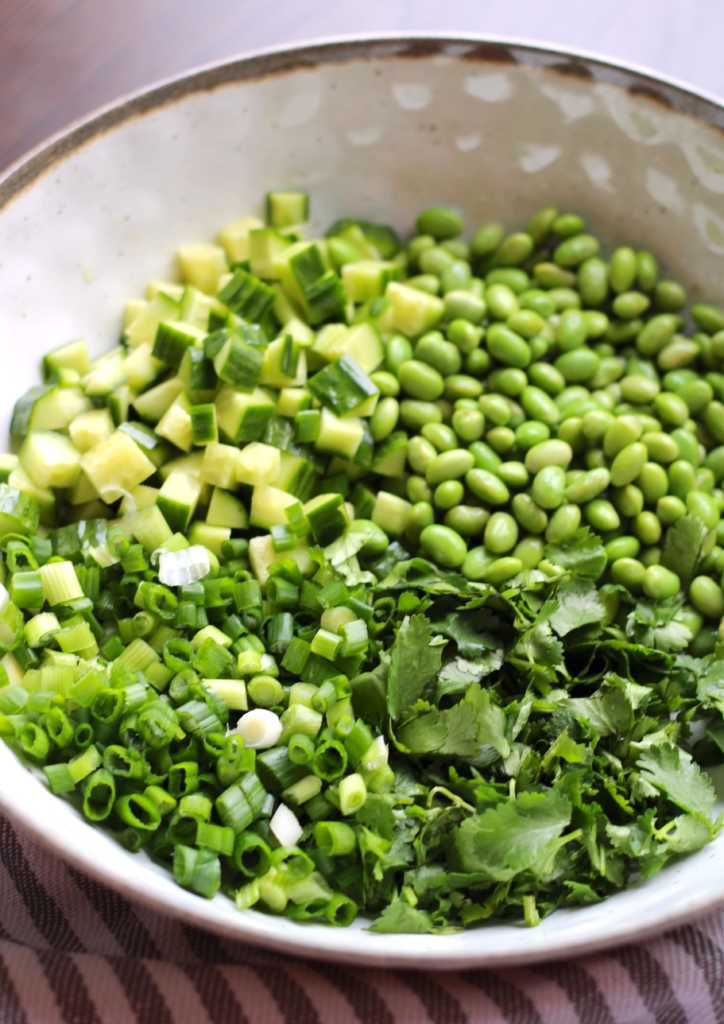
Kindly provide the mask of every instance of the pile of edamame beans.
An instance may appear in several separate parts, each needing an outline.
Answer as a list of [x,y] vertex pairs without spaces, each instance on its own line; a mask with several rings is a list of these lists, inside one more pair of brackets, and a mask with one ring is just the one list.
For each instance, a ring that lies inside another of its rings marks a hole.
[[[662,277],[654,254],[623,245],[606,257],[580,216],[549,208],[535,214],[524,229],[507,235],[498,223],[483,224],[469,242],[463,240],[463,220],[455,210],[436,206],[421,213],[408,250],[408,285],[443,298],[445,314],[438,327],[411,341],[400,333],[387,340],[384,369],[372,375],[383,395],[369,423],[376,442],[401,429],[408,433],[406,497],[413,506],[409,528],[426,556],[472,580],[501,584],[543,561],[545,545],[566,542],[584,525],[601,535],[608,559],[605,579],[654,600],[672,597],[687,589],[683,616],[693,633],[704,653],[724,612],[724,520],[724,311],[707,304],[688,305],[683,285]],[[661,562],[666,530],[686,515],[698,517],[707,531],[703,558],[694,579],[685,583]]]

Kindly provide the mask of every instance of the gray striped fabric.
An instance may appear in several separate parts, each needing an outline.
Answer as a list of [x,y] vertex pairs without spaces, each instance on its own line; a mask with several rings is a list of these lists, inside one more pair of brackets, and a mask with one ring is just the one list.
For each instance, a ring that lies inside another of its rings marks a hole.
[[470,971],[444,974],[370,970],[303,962],[232,943],[134,905],[63,864],[19,834],[0,817],[0,1024],[124,1024],[135,1020],[155,1024],[337,1024],[344,1022],[463,1024],[724,1024],[724,914],[717,915],[671,932],[647,944],[577,961],[504,971]]

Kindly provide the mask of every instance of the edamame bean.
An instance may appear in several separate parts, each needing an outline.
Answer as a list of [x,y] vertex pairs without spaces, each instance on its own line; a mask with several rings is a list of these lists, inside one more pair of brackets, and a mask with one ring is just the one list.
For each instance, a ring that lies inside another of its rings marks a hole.
[[495,223],[487,223],[478,228],[473,237],[470,244],[471,254],[476,258],[480,259],[490,255],[495,252],[502,240],[504,235],[504,230],[501,224]]
[[555,510],[548,523],[546,531],[546,541],[555,544],[560,543],[571,538],[579,527],[581,522],[581,511],[579,506],[574,504],[562,504]]
[[422,437],[433,445],[437,452],[449,451],[458,447],[457,439],[455,431],[450,427],[443,423],[430,423],[424,425],[421,431]]
[[510,405],[504,396],[491,393],[480,396],[479,405],[485,417],[485,420],[499,426],[507,425],[511,417],[511,409]]
[[459,504],[462,500],[464,496],[464,488],[462,484],[459,480],[445,480],[436,486],[433,496],[433,502],[435,507],[446,511]]
[[612,290],[618,294],[623,293],[630,289],[636,280],[637,266],[636,255],[633,249],[627,246],[621,246],[614,251],[611,257],[609,265],[609,279]]
[[419,542],[423,552],[439,565],[448,568],[457,568],[464,563],[467,553],[467,546],[463,538],[453,530],[446,526],[439,524],[432,524],[425,527],[420,534]]
[[586,306],[598,306],[603,304],[607,298],[609,285],[608,278],[608,266],[604,261],[594,256],[583,261],[578,268],[577,281],[582,300]]
[[662,280],[657,283],[654,293],[654,301],[656,306],[660,309],[671,312],[675,312],[681,309],[686,305],[687,299],[687,295],[685,289],[678,282],[671,280]]
[[469,443],[479,439],[484,434],[485,421],[483,413],[478,409],[458,409],[453,413],[452,420],[452,427],[459,438],[464,442]]
[[644,496],[642,490],[637,486],[633,484],[628,484],[614,492],[614,502],[620,514],[628,518],[632,518],[639,514],[644,508]]
[[467,450],[456,448],[439,454],[428,464],[425,475],[427,481],[432,487],[446,480],[459,479],[474,468],[474,456]]
[[483,329],[459,318],[454,320],[446,327],[447,339],[456,346],[462,354],[467,357],[465,364],[469,372],[473,372],[470,363],[470,357],[474,355],[478,364],[482,357],[482,363],[478,368],[478,372],[484,372],[489,368],[490,362],[489,356],[485,350],[479,348],[483,335]]
[[616,296],[612,304],[613,311],[620,319],[631,320],[638,317],[647,310],[650,304],[650,299],[642,293],[637,291],[625,291]]
[[564,389],[566,384],[565,379],[559,370],[549,363],[539,362],[535,362],[528,367],[527,376],[531,384],[537,386],[550,395],[554,397],[560,394]]
[[551,510],[558,508],[563,502],[566,488],[566,480],[565,471],[561,466],[549,465],[538,471],[534,477],[531,489],[531,496],[534,502],[542,509]]
[[528,382],[526,374],[523,370],[511,367],[507,367],[493,371],[489,376],[487,382],[488,388],[495,392],[500,392],[507,397],[515,397],[519,396],[527,385]]
[[416,227],[419,235],[428,235],[437,240],[453,238],[462,233],[464,225],[463,219],[459,211],[449,207],[441,206],[427,208],[417,216]]
[[558,439],[551,439],[540,442],[529,448],[525,458],[525,467],[531,473],[536,474],[547,466],[555,466],[568,468],[573,457],[573,450],[568,442]]
[[542,317],[548,319],[555,311],[555,305],[543,290],[535,288],[527,290],[518,296],[521,309],[532,309]]
[[420,291],[433,295],[438,295],[440,292],[440,281],[438,277],[433,274],[421,274],[406,280],[406,285]]
[[408,339],[403,335],[399,334],[395,334],[390,337],[385,346],[385,366],[386,370],[393,374],[397,374],[401,365],[412,358],[413,352],[412,345]]
[[472,274],[469,264],[464,260],[456,259],[448,266],[443,268],[440,274],[440,283],[443,294],[469,287],[471,282]]
[[641,589],[644,581],[646,570],[645,566],[635,558],[629,557],[624,557],[618,559],[612,563],[610,571],[612,580],[616,583],[626,587],[627,589],[635,592]]
[[495,451],[502,455],[509,453],[515,448],[515,433],[510,427],[504,426],[500,426],[491,429],[486,434],[486,440]]
[[713,400],[706,408],[704,412],[704,424],[714,440],[718,444],[724,444],[724,403],[718,400]]
[[537,566],[543,556],[544,548],[543,542],[538,537],[526,537],[516,545],[512,555],[521,561],[524,569],[531,570]]
[[[519,447],[526,451],[533,447],[537,444],[549,438],[551,432],[548,425],[534,420],[526,420],[520,426],[516,428],[516,442]],[[722,460],[723,465],[722,474],[724,477],[724,457]]]
[[645,594],[653,600],[664,600],[674,596],[679,592],[681,584],[678,575],[661,565],[651,565],[645,569],[643,581],[643,589]]
[[378,370],[370,375],[370,379],[384,397],[396,397],[399,393],[399,382],[393,374],[385,370]]
[[675,427],[680,426],[686,422],[689,416],[689,409],[683,399],[673,393],[664,391],[655,396],[653,403],[654,409],[658,417],[663,424]]
[[502,462],[498,468],[498,474],[500,477],[509,488],[516,489],[523,487],[527,484],[529,477],[528,471],[522,462],[511,460],[513,461]]
[[713,397],[713,390],[708,381],[699,378],[693,381],[685,383],[679,388],[678,395],[685,403],[691,415],[697,415],[706,407]]
[[483,581],[497,586],[511,579],[523,570],[523,563],[517,558],[513,556],[505,556],[496,559],[486,568],[482,577]]
[[657,261],[653,253],[647,250],[640,250],[636,255],[636,277],[639,288],[645,292],[653,292],[657,284],[659,271]]
[[412,474],[408,478],[406,484],[406,491],[408,500],[414,504],[421,502],[431,503],[432,499],[432,491],[424,477]]
[[406,399],[401,401],[399,406],[400,418],[404,426],[411,430],[421,430],[425,424],[436,422],[441,424],[443,417],[442,411],[435,403],[419,401],[411,399]]
[[554,251],[553,256],[555,263],[564,268],[577,267],[586,260],[597,255],[600,245],[597,239],[589,234],[582,233],[571,237],[560,243]]
[[523,270],[519,268],[509,267],[498,267],[486,273],[486,285],[503,284],[507,286],[517,295],[529,288],[530,282],[528,274]]
[[709,334],[714,334],[720,331],[724,330],[724,311],[711,304],[701,303],[696,303],[691,308],[691,315],[695,323],[704,331]]
[[687,461],[678,459],[670,464],[667,471],[668,485],[667,489],[671,494],[684,501],[686,500],[687,496],[696,486],[696,471],[692,464]]
[[495,474],[502,461],[497,453],[484,441],[475,441],[469,447],[469,451],[473,455],[476,467]]
[[482,321],[486,313],[486,304],[483,298],[476,295],[468,289],[453,289],[447,291],[444,296],[445,319],[450,321],[461,320],[471,325],[477,325]]
[[579,309],[567,309],[561,314],[555,334],[555,340],[561,352],[568,352],[579,348],[584,345],[587,339],[587,325],[585,316]]
[[419,338],[415,346],[414,353],[415,358],[431,366],[444,376],[457,373],[462,365],[461,354],[454,344],[445,340],[442,334],[438,331],[430,331]]
[[543,390],[530,384],[525,388],[520,397],[523,408],[530,418],[544,423],[551,426],[557,423],[561,414],[556,402]]
[[655,514],[649,511],[642,511],[633,521],[633,528],[635,534],[644,545],[656,545],[661,538],[662,532],[661,525]]
[[701,491],[692,491],[686,495],[686,504],[688,512],[702,521],[707,530],[713,530],[718,525],[720,518],[720,514],[717,502],[711,495]]
[[541,534],[546,528],[548,521],[547,514],[538,506],[530,495],[525,493],[520,493],[515,495],[511,503],[511,508],[514,516],[522,528],[531,534]]
[[486,334],[486,344],[491,355],[499,362],[505,365],[523,368],[527,367],[531,361],[531,353],[527,342],[519,335],[501,323],[495,323],[488,328]]
[[569,383],[590,381],[595,377],[600,365],[600,360],[598,356],[592,349],[580,348],[562,354],[555,361],[555,367]]
[[656,506],[656,514],[661,523],[665,525],[670,525],[686,514],[687,510],[685,503],[681,498],[672,494],[668,494],[658,499]]
[[634,481],[638,476],[648,458],[648,451],[644,444],[637,441],[621,449],[614,458],[610,470],[612,484],[616,487],[621,487]]
[[584,508],[584,514],[587,521],[593,528],[602,533],[616,531],[620,526],[620,518],[614,506],[610,501],[601,498],[597,498],[587,504]]
[[667,464],[678,458],[679,450],[675,441],[668,435],[660,431],[647,431],[641,437],[641,442],[647,449],[649,457],[654,461]]
[[428,440],[423,437],[418,436],[410,439],[407,450],[407,460],[414,473],[424,476],[429,465],[433,462],[437,455],[436,449]]
[[594,444],[601,442],[608,428],[614,420],[613,415],[605,409],[597,409],[586,413],[582,420],[582,431],[585,438],[589,443]]
[[604,467],[598,467],[589,470],[567,484],[565,494],[566,500],[576,504],[584,504],[594,499],[608,487],[610,482],[610,472]]
[[486,571],[495,559],[484,547],[480,546],[470,550],[466,556],[462,565],[462,573],[466,579],[474,581],[481,581],[484,577]]
[[627,535],[614,538],[606,543],[605,548],[607,559],[610,564],[622,558],[636,558],[640,550],[640,543],[636,537]]
[[657,356],[657,363],[662,370],[668,371],[688,366],[698,358],[700,353],[700,346],[692,340],[675,336],[673,340],[662,349]]
[[399,404],[395,398],[390,397],[386,398],[382,398],[378,403],[370,419],[370,431],[375,441],[380,441],[387,437],[395,428],[399,419]]
[[487,510],[477,506],[458,504],[447,511],[444,518],[444,524],[465,537],[479,536],[482,532],[490,514]]
[[553,233],[563,237],[568,237],[583,232],[585,225],[583,219],[580,215],[571,213],[560,213],[553,222],[551,229]]
[[518,539],[518,524],[510,514],[503,512],[496,512],[491,515],[484,529],[484,541],[486,549],[494,554],[505,554],[516,546]]
[[710,577],[703,575],[699,575],[692,580],[689,589],[689,597],[694,607],[704,616],[711,619],[720,619],[724,614],[724,594],[721,587]]
[[472,376],[461,374],[454,374],[446,378],[445,383],[445,394],[449,399],[468,398],[475,398],[482,394],[483,386],[481,382]]
[[549,325],[539,314],[532,310],[524,309],[520,309],[507,318],[506,324],[509,328],[527,340],[532,339],[538,335],[547,333],[549,329]]
[[525,262],[532,252],[534,247],[533,238],[525,232],[516,232],[503,239],[494,256],[494,263],[501,266],[515,267]]
[[510,498],[510,493],[508,488],[502,480],[493,473],[485,469],[476,467],[471,469],[466,473],[465,480],[468,487],[473,494],[482,501],[490,505],[499,506],[507,504]]
[[398,376],[402,390],[413,398],[423,401],[433,401],[441,396],[445,389],[445,383],[441,374],[432,367],[416,359],[409,359],[399,367]]
[[558,215],[558,210],[554,207],[545,207],[535,213],[529,220],[526,226],[526,231],[531,237],[536,245],[540,244],[552,229],[552,226]]
[[565,269],[553,262],[543,261],[536,264],[533,268],[533,275],[536,282],[543,288],[549,289],[561,288],[561,287],[570,289],[576,282],[576,276],[569,270]]
[[649,378],[640,373],[635,374],[629,374],[621,379],[620,383],[622,396],[625,401],[635,404],[647,404],[653,401],[660,389],[658,381]]

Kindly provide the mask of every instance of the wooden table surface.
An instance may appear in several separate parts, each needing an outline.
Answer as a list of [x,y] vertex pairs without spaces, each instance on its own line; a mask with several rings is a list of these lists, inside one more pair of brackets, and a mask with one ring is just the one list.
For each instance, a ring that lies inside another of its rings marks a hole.
[[251,50],[334,35],[374,32],[437,32],[490,34],[556,43],[651,67],[723,97],[724,75],[720,41],[724,27],[723,0],[633,0],[628,4],[602,0],[555,0],[555,4],[529,0],[365,0],[364,5],[355,0],[285,0],[276,3],[265,0],[0,0],[0,169],[55,130],[127,92],[198,65]]

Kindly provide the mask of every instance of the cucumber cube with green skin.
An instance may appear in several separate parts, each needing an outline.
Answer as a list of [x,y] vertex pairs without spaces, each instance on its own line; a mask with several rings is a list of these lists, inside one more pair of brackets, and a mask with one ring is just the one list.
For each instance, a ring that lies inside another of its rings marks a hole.
[[91,402],[78,387],[60,387],[53,385],[40,385],[28,389],[16,402],[13,409],[10,429],[13,439],[19,441],[25,438],[31,430],[65,430],[75,417],[91,408]]
[[156,433],[184,451],[189,452],[192,447],[192,433],[190,407],[188,402],[184,395],[179,395],[169,407],[156,426]]
[[231,388],[222,388],[217,395],[215,402],[217,413],[217,420],[221,434],[234,443],[238,443],[260,439],[263,435],[269,420],[275,411],[274,401],[270,393],[260,388],[256,388],[250,393],[243,393]]
[[201,467],[201,479],[206,483],[227,489],[233,488],[237,484],[236,472],[239,450],[235,447],[215,442],[213,442],[205,447]]
[[305,384],[307,376],[307,365],[306,354],[302,346],[290,335],[285,333],[270,343],[265,350],[260,379],[261,384],[278,388],[301,386]]
[[134,421],[126,421],[117,428],[132,438],[148,458],[153,462],[156,467],[161,467],[170,458],[172,451],[171,445],[165,440],[157,435],[155,431],[142,423]]
[[319,476],[318,469],[314,462],[305,456],[289,451],[280,451],[280,469],[275,485],[302,500],[307,500],[312,494],[317,484]]
[[249,232],[248,241],[248,257],[252,273],[267,280],[275,280],[279,277],[277,266],[279,259],[285,250],[292,244],[291,240],[273,228],[259,228]]
[[351,356],[346,355],[329,364],[309,379],[308,388],[317,399],[336,414],[341,416],[358,408],[368,399],[379,394],[378,389]]
[[87,396],[94,398],[103,398],[127,382],[126,365],[126,354],[122,349],[118,348],[106,354],[94,362],[91,369],[82,380],[82,386]]
[[373,473],[394,478],[399,478],[403,475],[407,458],[408,438],[406,433],[402,431],[395,431],[386,438],[376,449],[372,464]]
[[[150,389],[142,394],[133,398],[131,403],[138,414],[143,420],[154,423],[159,422],[184,389],[183,381],[178,377],[172,377]],[[129,413],[127,403],[125,413],[120,408],[117,413],[111,403],[114,398],[120,399],[121,388],[109,398],[109,405],[116,423],[122,423]],[[128,389],[123,397],[128,404]]]
[[71,440],[78,451],[84,452],[110,437],[114,429],[114,423],[108,408],[104,409],[96,409],[79,414],[69,425],[68,429]]
[[412,505],[407,501],[389,492],[378,491],[371,517],[372,521],[389,535],[394,536],[399,536],[403,534],[409,525],[412,515]]
[[266,193],[266,214],[268,223],[273,227],[278,228],[294,226],[306,222],[309,216],[309,197],[307,193],[296,191],[278,191]]
[[201,491],[201,482],[189,474],[176,470],[167,477],[160,490],[157,501],[158,507],[163,514],[172,531],[185,532],[189,525],[196,509]]
[[227,223],[219,232],[218,240],[224,249],[230,263],[238,262],[250,259],[250,236],[253,231],[263,228],[263,223],[258,217],[248,216]]
[[342,280],[347,297],[353,302],[361,303],[382,295],[389,281],[400,278],[400,269],[396,265],[385,261],[375,260],[360,260],[345,264],[342,270]]
[[231,335],[226,341],[213,360],[215,371],[220,379],[236,388],[251,391],[256,385],[259,380],[264,359],[264,352],[257,346],[250,345],[241,339]]
[[183,382],[187,396],[193,404],[201,404],[212,401],[216,392],[217,378],[212,359],[208,358],[202,348],[194,347],[187,349],[179,369],[179,376]]
[[80,472],[68,493],[68,500],[71,505],[75,506],[84,504],[98,499],[98,495],[95,489],[84,473]]
[[10,474],[18,468],[19,462],[17,455],[10,453],[0,454],[0,482],[6,483]]
[[209,326],[209,319],[212,313],[225,316],[228,312],[225,306],[215,297],[205,294],[193,286],[187,286],[183,291],[180,303],[180,310],[179,319],[184,322],[207,333]]
[[68,488],[73,486],[80,472],[80,454],[67,436],[50,431],[32,431],[27,437],[20,450],[20,464],[34,483],[40,488]]
[[208,294],[213,294],[217,291],[220,277],[228,270],[227,258],[223,248],[209,243],[198,243],[181,247],[177,253],[179,265],[184,282],[191,285]]
[[284,525],[288,522],[285,512],[286,507],[300,504],[296,497],[270,485],[263,484],[253,487],[249,519],[249,525],[267,529],[275,525]]
[[329,493],[316,496],[305,503],[303,507],[303,512],[308,521],[311,533],[317,543],[325,546],[338,538],[345,529],[346,521],[343,511],[344,500],[341,494]]
[[338,454],[347,458],[354,458],[363,440],[365,431],[361,420],[353,417],[343,418],[338,417],[327,408],[323,408],[321,412],[320,433],[314,445],[318,450],[333,454]]
[[309,321],[314,326],[343,315],[345,310],[346,296],[340,277],[333,271],[329,270],[315,282],[304,289],[304,303]]
[[295,438],[300,443],[312,443],[316,441],[319,435],[321,424],[321,414],[319,409],[305,409],[299,411],[295,417]]
[[161,290],[151,298],[149,302],[144,304],[136,316],[131,319],[125,331],[125,340],[130,348],[149,343],[153,344],[159,323],[164,320],[171,321],[176,320],[180,313],[180,305],[179,301]]
[[88,350],[87,343],[83,340],[78,340],[57,348],[46,354],[43,360],[43,372],[46,380],[52,380],[61,370],[68,369],[75,370],[80,376],[84,376],[91,368],[91,362]]
[[255,275],[243,269],[236,269],[229,280],[220,291],[218,297],[231,311],[246,320],[258,323],[274,304],[276,294],[272,288]]
[[40,519],[40,511],[38,503],[33,496],[3,482],[0,486],[0,536],[4,536],[9,533],[17,533],[30,536],[34,535],[37,530]]
[[236,460],[236,480],[240,483],[253,486],[261,484],[273,484],[278,480],[281,466],[281,453],[279,449],[268,444],[257,442],[251,442],[239,451]]
[[384,315],[385,323],[391,330],[396,330],[412,338],[417,337],[436,326],[443,316],[445,309],[443,299],[394,281],[388,284],[385,295],[389,302],[389,306]]
[[192,405],[190,410],[192,431],[192,441],[194,445],[204,446],[218,440],[218,429],[216,417],[216,407],[211,403]]
[[239,498],[228,491],[218,487],[214,487],[206,516],[206,521],[209,525],[227,527],[233,530],[246,528],[248,524],[248,517],[245,507]]
[[218,557],[221,553],[221,546],[231,538],[231,529],[227,527],[217,526],[197,521],[192,524],[189,536],[189,540],[192,545],[199,544],[205,547]]
[[381,365],[384,359],[384,347],[379,333],[374,325],[367,323],[363,323],[348,327],[343,324],[328,324],[320,330],[312,347],[313,351],[329,362],[346,355],[354,359],[366,374],[371,373]]
[[176,370],[179,366],[187,349],[196,345],[200,345],[205,336],[206,332],[190,324],[177,321],[163,321],[158,324],[152,350],[152,355],[162,363]]
[[249,559],[251,567],[258,581],[262,584],[267,582],[271,566],[280,561],[293,560],[304,575],[311,573],[315,566],[306,544],[301,543],[296,548],[282,552],[277,552],[274,548],[272,538],[268,533],[267,535],[252,537],[249,543]]
[[81,456],[80,465],[104,502],[112,503],[153,474],[157,468],[126,431],[117,429],[109,439]]

